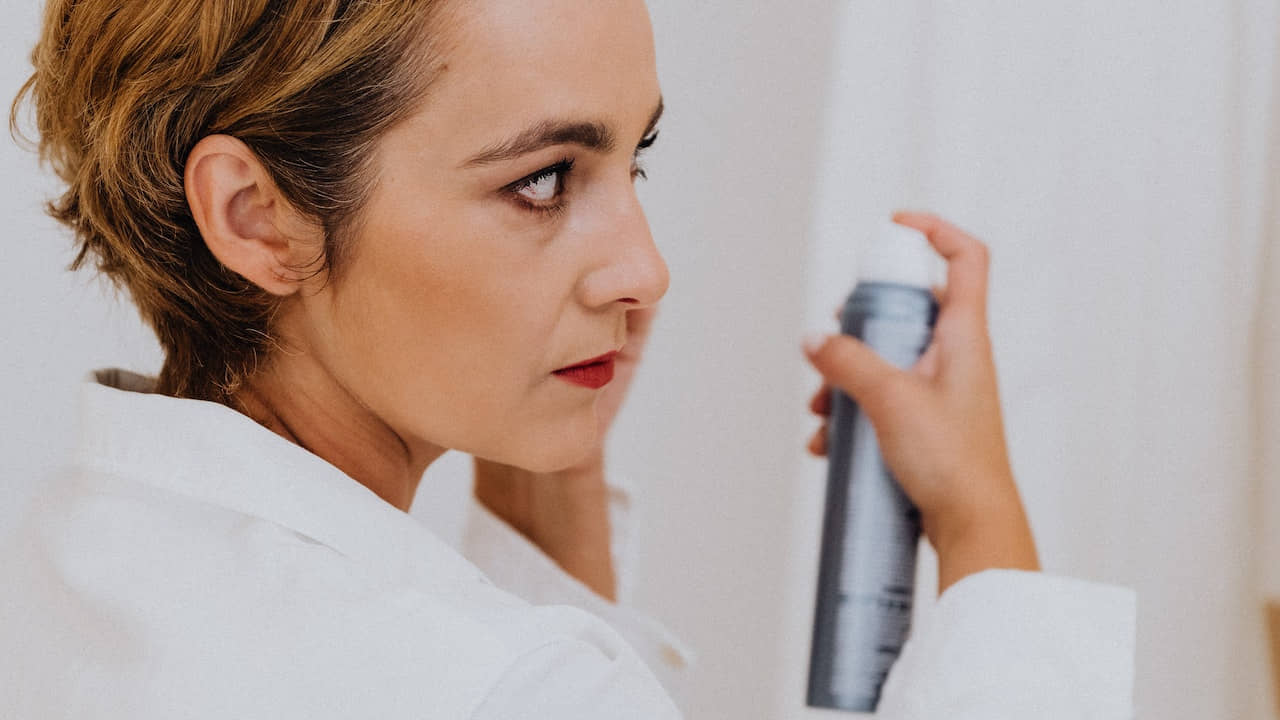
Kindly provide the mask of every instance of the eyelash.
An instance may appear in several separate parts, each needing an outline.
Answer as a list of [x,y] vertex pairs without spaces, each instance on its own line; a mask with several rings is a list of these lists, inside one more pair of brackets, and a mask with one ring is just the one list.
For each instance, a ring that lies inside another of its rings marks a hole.
[[[550,205],[539,205],[532,203],[520,196],[522,191],[554,174],[560,174],[557,198],[562,198],[564,193],[563,187],[575,163],[573,158],[565,157],[554,164],[540,170],[508,186],[507,190],[522,209],[548,217],[558,215],[566,209],[568,203],[562,199]],[[647,179],[646,170],[638,162],[640,155],[655,143],[659,133],[655,132],[641,141],[637,146],[633,174],[633,178]]]
[[566,206],[565,202],[561,199],[549,205],[539,205],[531,202],[521,196],[521,192],[552,175],[560,174],[556,196],[562,198],[564,184],[575,163],[574,159],[567,157],[520,180],[507,188],[517,204],[522,208],[528,211],[548,216],[553,216],[563,212]]

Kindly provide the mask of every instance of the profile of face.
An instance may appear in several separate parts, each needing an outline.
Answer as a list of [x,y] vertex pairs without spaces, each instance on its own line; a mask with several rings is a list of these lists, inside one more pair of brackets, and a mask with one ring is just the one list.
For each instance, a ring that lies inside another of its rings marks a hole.
[[[668,289],[668,270],[655,245],[636,194],[637,156],[650,141],[661,105],[650,22],[643,0],[468,0],[448,25],[447,65],[416,112],[381,138],[376,150],[377,182],[335,277],[275,287],[266,268],[234,268],[285,298],[275,329],[291,349],[285,368],[306,375],[303,392],[344,394],[342,403],[391,429],[412,455],[434,457],[447,448],[544,473],[576,463],[597,440],[596,403],[601,391],[569,382],[552,371],[620,349],[626,340],[626,312],[656,304]],[[253,229],[253,212],[236,221],[233,201],[228,222]]]

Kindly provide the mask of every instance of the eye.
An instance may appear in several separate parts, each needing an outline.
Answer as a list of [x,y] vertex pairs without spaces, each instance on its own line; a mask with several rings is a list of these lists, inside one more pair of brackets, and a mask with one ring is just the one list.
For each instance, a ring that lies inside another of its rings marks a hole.
[[565,178],[573,167],[574,161],[568,158],[522,179],[506,188],[515,198],[517,202],[531,210],[548,210],[557,206],[564,191]]
[[521,185],[516,193],[536,204],[541,204],[553,201],[560,191],[562,177],[558,171],[549,170]]
[[658,136],[658,132],[657,131],[642,140],[637,146],[632,165],[632,178],[647,179],[647,173],[644,167],[640,164],[640,159],[644,152],[654,144]]

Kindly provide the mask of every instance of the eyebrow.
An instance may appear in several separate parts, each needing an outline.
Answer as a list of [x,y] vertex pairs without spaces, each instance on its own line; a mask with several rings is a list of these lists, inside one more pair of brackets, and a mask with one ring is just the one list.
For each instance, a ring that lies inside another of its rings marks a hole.
[[[548,120],[537,123],[506,140],[485,149],[463,163],[460,167],[469,168],[503,162],[558,144],[574,144],[596,152],[609,153],[616,145],[615,135],[606,123],[599,121],[578,121]],[[660,98],[643,134],[645,138],[652,132],[664,112],[664,101]]]

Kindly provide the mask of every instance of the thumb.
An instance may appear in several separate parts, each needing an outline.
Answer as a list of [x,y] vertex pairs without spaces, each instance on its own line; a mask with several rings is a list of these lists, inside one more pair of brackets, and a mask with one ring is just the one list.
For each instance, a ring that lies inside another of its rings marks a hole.
[[901,370],[884,359],[874,350],[856,338],[841,333],[830,335],[816,335],[806,338],[804,345],[806,355],[811,363],[823,376],[828,383],[841,389],[870,414],[877,414],[886,393],[904,374]]

